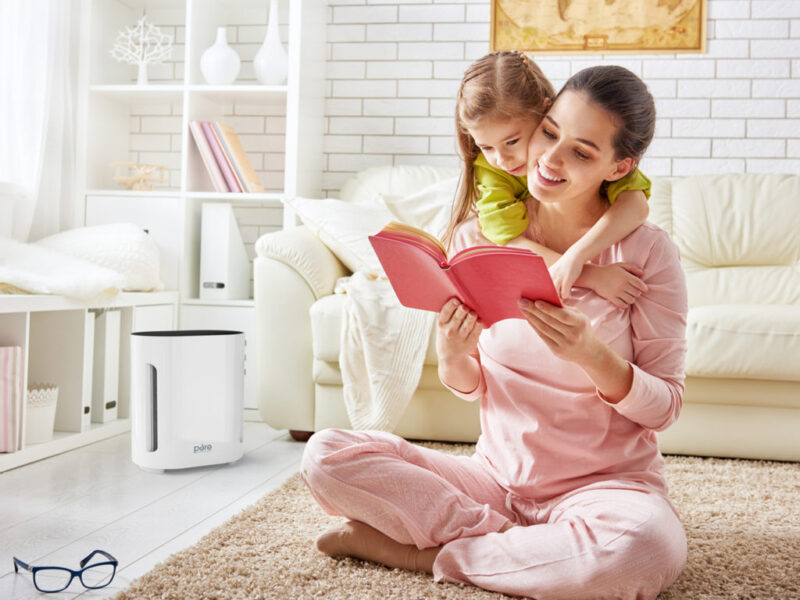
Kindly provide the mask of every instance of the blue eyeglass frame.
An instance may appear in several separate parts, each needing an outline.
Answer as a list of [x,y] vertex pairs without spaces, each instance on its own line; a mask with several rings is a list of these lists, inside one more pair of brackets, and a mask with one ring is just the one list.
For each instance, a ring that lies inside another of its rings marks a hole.
[[[44,593],[56,593],[67,589],[71,584],[74,578],[77,577],[85,589],[100,589],[109,585],[114,578],[118,564],[118,560],[106,551],[96,549],[91,553],[80,561],[81,570],[74,570],[63,567],[55,566],[32,566],[13,556],[15,573],[19,573],[19,567],[32,573],[32,581],[37,591]],[[42,570],[59,570],[69,572],[71,576],[67,583],[61,589],[48,590],[44,590],[38,587],[36,573]],[[92,586],[88,585],[83,581],[82,576],[86,568],[109,565],[113,566],[113,570],[108,582],[98,586]],[[87,567],[87,564],[97,553],[109,559],[108,561],[97,562],[93,563]]]

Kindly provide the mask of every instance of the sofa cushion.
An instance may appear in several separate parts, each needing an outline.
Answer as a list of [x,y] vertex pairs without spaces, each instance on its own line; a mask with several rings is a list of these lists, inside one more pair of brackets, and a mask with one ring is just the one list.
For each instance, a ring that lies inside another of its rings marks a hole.
[[682,264],[686,272],[690,306],[733,304],[795,304],[800,302],[800,237],[796,233],[800,228],[800,212],[796,209],[800,196],[800,176],[769,174],[726,174],[718,175],[666,178],[654,178],[650,206],[650,219],[667,231],[680,249]]
[[800,381],[800,306],[780,305],[757,305],[727,304],[697,307],[690,309],[687,321],[687,337],[688,345],[686,369],[687,375],[716,378],[731,378]]
[[418,192],[424,188],[444,179],[459,176],[459,169],[446,168],[423,165],[401,165],[397,166],[384,166],[372,167],[359,172],[347,181],[342,187],[338,196],[345,201],[368,205],[372,203],[376,195],[397,197],[402,198]]
[[[346,298],[346,294],[334,294],[322,298],[313,304],[310,309],[312,340],[312,352],[315,360],[330,362],[338,362],[340,355],[341,325],[344,302]],[[432,328],[423,365],[437,365],[435,349],[435,330]]]

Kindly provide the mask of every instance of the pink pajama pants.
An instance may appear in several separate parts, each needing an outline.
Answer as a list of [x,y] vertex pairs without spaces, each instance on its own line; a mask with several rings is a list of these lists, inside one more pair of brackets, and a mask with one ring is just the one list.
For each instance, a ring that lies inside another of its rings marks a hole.
[[[540,504],[507,493],[474,458],[448,455],[412,444],[397,436],[381,432],[326,430],[316,433],[307,444],[302,463],[302,475],[315,499],[326,512],[364,522],[399,542],[423,548],[442,546],[434,564],[434,580],[468,583],[493,591],[545,600],[549,599],[654,598],[677,578],[686,562],[686,540],[682,525],[665,498],[621,481],[609,481],[578,489]],[[520,525],[498,534],[507,520]]]

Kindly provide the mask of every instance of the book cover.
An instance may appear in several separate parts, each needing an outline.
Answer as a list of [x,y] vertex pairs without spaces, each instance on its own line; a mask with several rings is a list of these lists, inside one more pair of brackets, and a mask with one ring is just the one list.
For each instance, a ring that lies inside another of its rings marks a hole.
[[395,222],[390,224],[369,239],[399,300],[404,306],[437,312],[451,297],[456,297],[476,311],[484,326],[488,327],[498,321],[511,318],[524,318],[517,304],[519,298],[523,297],[535,300],[544,300],[558,306],[562,305],[543,258],[529,250],[499,246],[481,246],[465,249],[449,258],[441,242],[421,229]]
[[198,150],[214,187],[215,191],[220,192],[229,192],[230,190],[224,178],[207,139],[202,129],[202,125],[199,121],[193,120],[189,122],[189,127]]
[[231,127],[215,121],[214,126],[223,145],[223,148],[230,159],[235,172],[245,191],[252,192],[263,192],[264,190],[235,130]]
[[214,133],[212,124],[208,122],[201,122],[201,127],[224,178],[231,192],[241,192],[242,190],[237,181],[223,151],[221,146]]

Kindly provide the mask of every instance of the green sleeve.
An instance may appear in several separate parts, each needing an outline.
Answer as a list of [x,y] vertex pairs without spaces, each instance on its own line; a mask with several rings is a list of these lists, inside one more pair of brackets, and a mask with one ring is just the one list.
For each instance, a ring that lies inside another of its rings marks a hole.
[[639,169],[635,169],[624,177],[616,181],[610,183],[607,188],[607,195],[610,203],[613,204],[622,192],[632,190],[642,190],[648,200],[650,196],[651,186],[651,182]]
[[527,229],[529,221],[525,200],[528,196],[526,177],[516,177],[490,166],[481,153],[474,163],[476,181],[479,197],[476,203],[481,231],[486,238],[498,245],[504,245],[521,234]]

